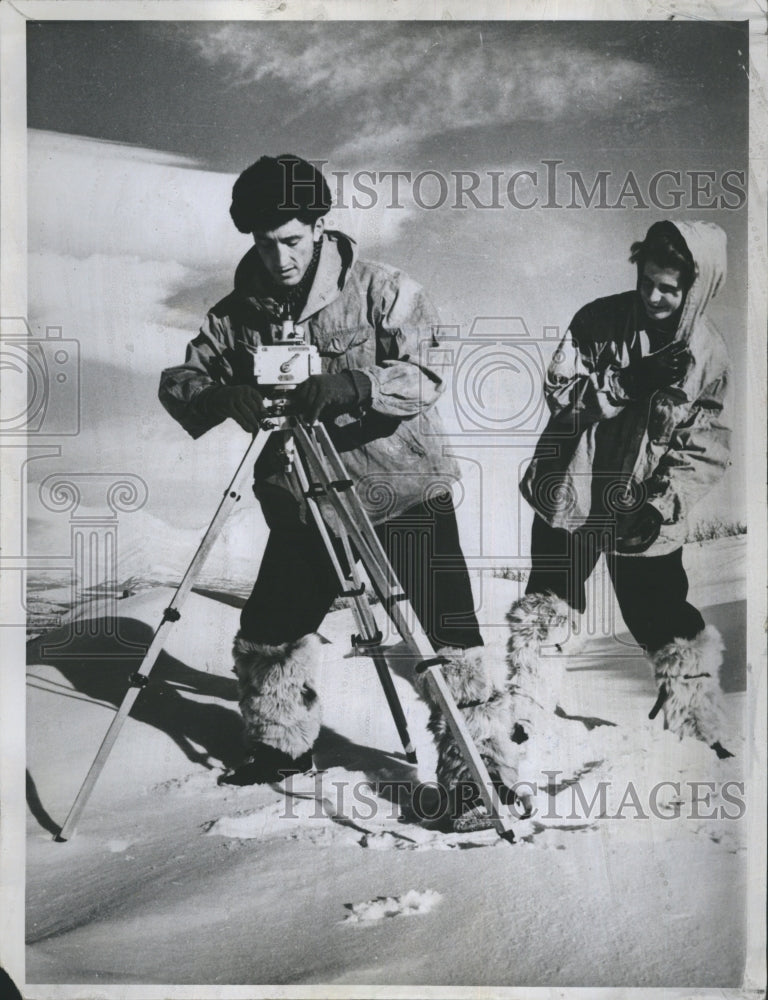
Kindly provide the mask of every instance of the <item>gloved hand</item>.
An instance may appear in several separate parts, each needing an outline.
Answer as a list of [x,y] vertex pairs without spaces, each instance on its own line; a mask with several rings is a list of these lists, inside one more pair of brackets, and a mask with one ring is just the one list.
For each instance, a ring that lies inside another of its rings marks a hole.
[[659,511],[651,504],[646,504],[634,512],[618,515],[616,525],[616,538],[615,551],[620,554],[638,554],[647,550],[658,538],[663,518]]
[[660,388],[666,388],[681,380],[685,375],[693,359],[691,353],[683,342],[677,341],[671,343],[662,349],[633,362],[618,373],[619,384],[625,393],[632,398],[642,397]]
[[260,424],[264,414],[264,400],[259,391],[250,385],[240,385],[230,386],[218,385],[206,390],[202,403],[205,413],[218,418],[232,418],[248,433],[255,434],[260,428]]
[[370,380],[361,372],[355,372],[347,370],[337,374],[328,374],[312,375],[294,389],[291,395],[292,411],[302,416],[310,425],[322,416],[331,416],[351,411],[362,402],[361,389]]

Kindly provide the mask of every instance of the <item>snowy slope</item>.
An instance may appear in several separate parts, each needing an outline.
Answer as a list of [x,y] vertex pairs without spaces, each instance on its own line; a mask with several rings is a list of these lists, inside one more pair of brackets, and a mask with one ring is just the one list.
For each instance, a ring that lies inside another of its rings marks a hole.
[[[95,616],[83,635],[50,634],[30,645],[28,714],[29,820],[27,918],[29,983],[360,984],[727,986],[739,984],[743,960],[745,855],[743,820],[722,817],[738,814],[738,786],[723,784],[741,780],[744,755],[742,692],[726,695],[730,745],[738,757],[720,762],[703,744],[676,741],[646,717],[655,693],[644,662],[613,639],[594,638],[583,655],[568,660],[560,703],[571,718],[553,718],[553,737],[538,747],[528,769],[541,774],[535,816],[516,824],[517,843],[509,846],[491,831],[449,835],[399,820],[391,781],[429,781],[435,755],[425,727],[427,712],[411,687],[409,663],[396,646],[390,662],[420,756],[418,771],[406,763],[370,660],[349,655],[350,612],[331,613],[322,628],[325,657],[319,680],[325,720],[315,759],[322,774],[295,779],[286,787],[218,787],[215,776],[239,758],[241,730],[227,648],[237,627],[237,610],[193,593],[161,659],[121,733],[74,838],[64,845],[53,841],[127,685],[132,644],[146,642],[172,592],[161,587],[121,600],[118,636],[107,635]],[[499,621],[516,592],[514,583],[495,579],[485,591],[489,621]],[[490,655],[503,655],[504,632],[488,629]],[[604,781],[605,808],[588,808]],[[692,781],[715,782],[715,793],[693,786]]]

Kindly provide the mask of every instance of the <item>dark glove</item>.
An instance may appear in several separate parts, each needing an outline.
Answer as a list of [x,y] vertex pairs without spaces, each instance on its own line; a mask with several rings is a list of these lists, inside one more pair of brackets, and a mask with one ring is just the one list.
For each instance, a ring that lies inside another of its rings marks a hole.
[[292,410],[303,417],[310,424],[321,418],[351,411],[370,398],[370,380],[361,372],[347,370],[337,374],[311,375],[294,390],[291,395]]
[[201,402],[206,414],[216,418],[232,418],[248,433],[254,434],[259,430],[264,414],[264,400],[258,390],[248,385],[225,386],[218,385],[206,390]]
[[652,505],[647,503],[639,509],[630,513],[618,515],[616,525],[616,538],[615,551],[620,554],[638,554],[646,551],[658,538],[663,518],[659,511]]
[[693,359],[691,354],[684,342],[676,341],[658,351],[635,361],[620,371],[618,375],[619,384],[625,393],[632,398],[639,398],[661,388],[666,388],[683,379]]

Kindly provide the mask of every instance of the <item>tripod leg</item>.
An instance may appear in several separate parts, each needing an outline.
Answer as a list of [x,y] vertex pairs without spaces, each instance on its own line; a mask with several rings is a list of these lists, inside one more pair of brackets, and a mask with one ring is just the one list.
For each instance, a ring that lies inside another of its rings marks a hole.
[[384,656],[380,651],[372,650],[372,655],[377,673],[383,689],[408,762],[414,764],[418,762],[414,747],[409,732],[407,722],[400,700],[395,689],[389,667]]
[[[418,669],[426,674],[431,694],[440,707],[478,787],[499,836],[513,842],[512,817],[499,796],[440,668],[444,661],[434,655],[432,645],[413,614],[365,509],[346,476],[343,464],[324,426],[318,423],[310,430],[299,422],[294,429],[298,443],[314,456],[321,481],[338,517],[348,530],[361,557],[369,576],[398,632],[422,660]],[[407,606],[409,611],[407,619],[402,609]],[[414,622],[413,628],[408,625],[408,618]]]
[[410,736],[403,708],[396,691],[387,660],[380,644],[382,637],[372,613],[369,601],[364,593],[347,533],[342,531],[342,541],[354,588],[357,593],[352,597],[353,605],[361,630],[360,641],[354,644],[368,649],[372,658],[407,759],[410,763],[417,764],[417,757]]
[[54,839],[65,842],[74,834],[76,826],[122,727],[142,688],[146,686],[149,675],[162,650],[168,633],[181,616],[179,609],[188,596],[203,566],[231,511],[240,498],[240,492],[245,480],[251,475],[251,466],[260,453],[270,435],[270,431],[262,430],[253,439],[238,467],[197,550],[167,608],[139,668],[131,678],[132,684],[122,701],[114,717],[60,832]]
[[340,537],[349,571],[349,580],[342,568],[318,504],[312,493],[306,471],[297,456],[291,475],[294,479],[294,490],[297,486],[305,499],[328,553],[344,594],[351,602],[361,633],[357,646],[369,649],[407,759],[411,763],[418,763],[404,712],[390,673],[389,666],[380,645],[381,635],[377,627],[361,580],[355,566],[355,561],[349,542],[349,537],[342,524],[339,525]]

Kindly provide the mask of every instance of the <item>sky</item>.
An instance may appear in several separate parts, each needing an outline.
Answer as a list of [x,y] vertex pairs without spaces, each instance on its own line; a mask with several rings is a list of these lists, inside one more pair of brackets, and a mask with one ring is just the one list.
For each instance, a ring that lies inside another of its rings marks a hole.
[[29,23],[29,125],[182,154],[211,170],[236,171],[265,149],[299,147],[304,156],[336,159],[343,167],[423,166],[432,159],[473,167],[488,161],[507,163],[516,156],[564,153],[633,150],[721,152],[744,154],[746,35],[742,25],[701,22],[393,22],[171,23],[49,22]]
[[[333,211],[333,223],[357,236],[363,255],[401,267],[428,288],[450,336],[462,338],[459,361],[484,329],[530,340],[533,350],[549,351],[575,311],[588,300],[634,286],[628,246],[659,218],[709,219],[727,230],[730,276],[712,311],[728,342],[738,382],[745,366],[747,104],[746,25],[705,22],[187,22],[28,22],[30,318],[38,336],[53,325],[78,342],[80,365],[80,434],[61,439],[62,455],[33,463],[33,481],[64,468],[125,470],[144,477],[150,490],[147,509],[162,522],[189,527],[206,523],[248,439],[232,425],[192,442],[155,401],[159,371],[180,361],[206,310],[229,290],[235,264],[250,244],[228,221],[229,193],[237,173],[260,155],[291,151],[323,162],[343,205]],[[465,458],[467,546],[473,551],[517,554],[525,514],[517,498],[516,479],[540,428],[538,409],[518,435],[453,435],[447,443]],[[744,394],[738,394],[733,470],[709,502],[708,513],[738,517],[743,469]],[[530,373],[493,370],[486,384],[487,428],[515,395],[532,393]],[[590,190],[603,173],[606,195],[585,207],[572,175]],[[478,205],[459,190],[475,176]],[[406,171],[396,199],[388,171]]]

